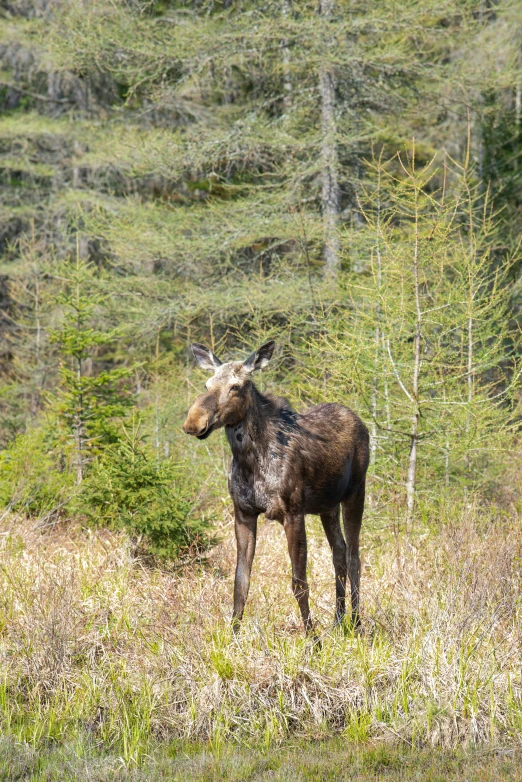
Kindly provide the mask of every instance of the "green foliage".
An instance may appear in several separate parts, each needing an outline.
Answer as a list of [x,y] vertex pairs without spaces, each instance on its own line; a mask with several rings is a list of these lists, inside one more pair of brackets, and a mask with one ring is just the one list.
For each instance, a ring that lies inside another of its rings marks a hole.
[[37,516],[54,515],[63,510],[69,501],[74,487],[74,478],[70,466],[70,455],[62,449],[57,450],[51,426],[47,424],[33,427],[10,443],[8,447],[0,453],[0,505],[20,513]]
[[381,482],[406,484],[411,509],[416,488],[440,495],[441,489],[461,485],[467,489],[487,486],[495,475],[495,461],[509,449],[516,426],[519,364],[509,329],[509,258],[500,269],[492,259],[496,225],[489,206],[466,169],[441,170],[432,164],[416,168],[413,155],[404,163],[401,157],[383,164],[379,159],[368,173],[368,186],[360,199],[366,223],[353,250],[354,270],[343,277],[344,307],[336,308],[324,326],[324,332],[315,342],[317,367],[332,378],[326,390],[352,402],[372,429],[372,470]]
[[[216,496],[226,495],[223,439],[187,443],[179,424],[201,379],[192,371],[188,346],[192,340],[210,341],[223,356],[235,357],[265,338],[276,338],[279,350],[271,373],[260,381],[300,406],[333,398],[356,407],[373,429],[373,476],[394,493],[405,479],[410,452],[412,416],[417,416],[418,486],[437,490],[489,484],[501,449],[509,446],[516,328],[517,299],[507,300],[504,272],[517,273],[503,250],[519,241],[520,113],[521,109],[520,7],[507,0],[490,7],[481,0],[413,0],[398,7],[395,2],[272,3],[95,2],[68,0],[41,10],[28,0],[6,22],[0,59],[7,85],[1,97],[8,109],[0,121],[1,259],[1,336],[7,335],[8,350],[0,355],[0,414],[2,446],[34,423],[51,393],[63,450],[71,455],[79,483],[107,446],[118,441],[117,424],[137,399],[158,453],[180,452],[180,440]],[[476,193],[484,204],[490,184],[495,208],[505,206],[497,224],[481,227],[474,207],[474,268],[462,203],[453,219],[448,206],[459,190],[458,177],[448,176],[446,213],[438,213],[439,174],[419,185],[421,298],[428,318],[422,327],[419,399],[412,403],[396,379],[410,392],[415,311],[411,294],[412,222],[408,213],[409,175],[396,165],[382,195],[383,284],[377,285],[375,190],[365,163],[381,145],[386,159],[414,138],[420,167],[448,150],[458,165],[475,160]],[[474,364],[470,374],[464,356],[467,272],[474,274],[479,296],[473,304]],[[335,177],[339,196],[331,237],[325,229],[325,181]],[[338,244],[338,279],[326,279],[323,258],[329,237]],[[58,260],[73,255],[75,240],[86,262],[63,269]],[[331,120],[323,87],[325,73],[331,75]],[[156,345],[162,364],[150,361]]]
[[96,350],[105,347],[119,335],[120,329],[102,331],[93,327],[96,312],[107,297],[89,290],[88,284],[92,281],[92,265],[81,261],[77,253],[75,264],[67,263],[63,270],[66,287],[56,300],[64,309],[61,326],[50,331],[50,341],[58,344],[61,358],[58,373],[58,387],[52,405],[66,438],[73,438],[75,448],[78,482],[82,481],[85,462],[102,444],[115,441],[114,419],[123,415],[133,401],[126,386],[120,382],[130,376],[133,370],[128,367],[104,369],[96,373],[88,370],[86,362],[91,361]]
[[125,528],[133,538],[139,551],[161,559],[175,559],[190,550],[198,551],[207,547],[212,541],[210,534],[210,519],[202,513],[195,488],[185,476],[187,465],[176,464],[170,460],[160,458],[144,443],[140,433],[139,421],[134,416],[128,428],[123,427],[123,435],[118,442],[107,446],[95,462],[75,501],[75,508],[92,522],[115,529]]
[[[268,338],[277,339],[277,354],[259,386],[289,396],[297,407],[333,399],[354,407],[372,429],[372,462],[365,522],[365,633],[358,637],[325,631],[321,649],[288,634],[295,608],[280,531],[270,524],[263,529],[263,558],[240,644],[223,631],[223,608],[230,600],[230,581],[217,568],[194,575],[134,570],[124,535],[70,533],[78,545],[62,547],[50,536],[34,546],[33,520],[2,536],[0,627],[0,721],[12,758],[1,767],[7,776],[155,776],[153,739],[180,738],[160,770],[176,778],[323,777],[417,776],[431,778],[478,776],[480,760],[409,751],[408,747],[491,741],[495,748],[520,744],[520,526],[497,508],[475,522],[472,492],[478,489],[480,510],[502,468],[510,490],[518,481],[510,449],[517,420],[519,288],[513,287],[521,221],[522,5],[511,0],[435,0],[222,2],[175,0],[13,0],[0,15],[0,161],[0,444],[0,503],[22,515],[70,514],[129,534],[135,547],[149,556],[176,559],[212,540],[209,519],[202,514],[201,487],[220,510],[231,507],[225,491],[228,449],[223,432],[202,443],[181,433],[181,421],[204,379],[191,365],[190,341],[207,341],[224,359],[240,357]],[[335,731],[356,742],[379,741],[379,749],[352,753],[315,747],[289,759],[269,748],[286,736],[331,736]],[[332,560],[310,519],[311,578],[321,584]],[[223,757],[182,758],[186,740],[210,740]],[[404,496],[416,499],[416,522],[406,543],[400,534]],[[263,736],[264,756],[226,750],[232,741],[255,743]],[[400,150],[403,159],[370,171],[366,164],[382,146],[384,161]],[[139,407],[147,437],[132,423],[120,430],[132,403]],[[323,274],[328,242],[338,248],[334,275]],[[64,741],[63,753],[47,769],[44,749]],[[402,153],[414,136],[417,166],[410,166]],[[509,775],[494,756],[488,779]],[[229,539],[217,561],[229,571]],[[502,213],[490,220],[488,201]],[[94,760],[101,747],[114,755]],[[46,401],[50,424],[42,425]]]
[[81,735],[64,746],[50,743],[36,749],[30,745],[2,736],[0,747],[0,775],[4,778],[21,778],[23,774],[35,782],[59,779],[63,782],[75,782],[81,777],[110,782],[148,782],[152,779],[168,779],[172,782],[233,782],[254,779],[260,782],[336,782],[341,778],[346,782],[403,782],[407,779],[429,782],[460,782],[464,779],[473,779],[482,782],[520,782],[518,749],[479,748],[451,749],[408,747],[405,742],[396,745],[385,741],[357,748],[341,739],[281,742],[269,748],[249,742],[248,746],[239,747],[230,743],[217,749],[209,745],[184,741],[163,741],[148,751],[139,769],[132,769],[121,763],[121,755],[111,748],[111,752],[103,751],[89,735]]

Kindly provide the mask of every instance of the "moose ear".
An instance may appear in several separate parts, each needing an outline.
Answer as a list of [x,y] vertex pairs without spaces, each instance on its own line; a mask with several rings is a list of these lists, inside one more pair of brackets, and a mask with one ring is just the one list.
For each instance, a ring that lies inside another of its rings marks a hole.
[[243,364],[245,370],[250,373],[263,368],[267,365],[272,356],[275,345],[275,341],[271,340],[252,353]]
[[198,343],[191,343],[191,349],[196,362],[199,367],[206,370],[213,371],[223,364],[222,363],[209,348],[202,344]]

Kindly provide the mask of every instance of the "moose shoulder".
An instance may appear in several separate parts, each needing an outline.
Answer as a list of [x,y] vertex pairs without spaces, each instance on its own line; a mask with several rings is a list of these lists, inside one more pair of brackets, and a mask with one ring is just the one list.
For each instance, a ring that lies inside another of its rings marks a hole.
[[[320,404],[298,415],[284,399],[260,393],[250,380],[253,372],[266,366],[273,353],[274,343],[268,342],[252,354],[246,361],[222,363],[205,345],[193,344],[192,351],[199,366],[213,372],[206,384],[207,391],[192,403],[183,430],[203,440],[214,430],[224,426],[232,451],[229,489],[234,504],[237,558],[234,594],[233,624],[236,629],[242,617],[248,593],[256,540],[257,518],[261,513],[282,523],[286,534],[292,569],[292,588],[300,609],[306,631],[312,630],[306,575],[307,549],[304,517],[306,513],[319,514],[332,551],[336,580],[336,622],[341,622],[345,613],[345,588],[347,575],[351,585],[352,622],[358,624],[360,566],[359,539],[364,503],[366,473],[369,460],[369,437],[367,428],[353,410],[338,404]],[[342,507],[344,536],[339,523]]]

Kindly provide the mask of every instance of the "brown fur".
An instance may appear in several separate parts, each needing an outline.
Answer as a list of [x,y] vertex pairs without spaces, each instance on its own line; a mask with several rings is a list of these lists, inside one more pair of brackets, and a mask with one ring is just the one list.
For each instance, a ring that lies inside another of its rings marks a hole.
[[[193,345],[193,352],[201,366],[216,372],[207,382],[207,392],[198,398],[190,408],[183,430],[202,439],[223,425],[232,450],[229,490],[234,504],[238,560],[235,580],[233,622],[236,628],[242,617],[248,592],[256,539],[257,519],[260,512],[284,525],[292,567],[292,584],[307,633],[312,630],[306,575],[307,546],[304,518],[306,513],[319,514],[332,551],[336,580],[336,623],[342,622],[345,611],[345,583],[348,574],[351,586],[352,620],[358,625],[360,563],[359,554],[359,537],[364,505],[365,481],[369,458],[369,432],[359,417],[348,408],[338,404],[320,404],[298,415],[286,400],[260,393],[251,382],[250,374],[268,363],[274,343],[268,343],[244,362],[221,363],[205,346]],[[343,512],[344,538],[342,533],[339,518],[340,506]]]

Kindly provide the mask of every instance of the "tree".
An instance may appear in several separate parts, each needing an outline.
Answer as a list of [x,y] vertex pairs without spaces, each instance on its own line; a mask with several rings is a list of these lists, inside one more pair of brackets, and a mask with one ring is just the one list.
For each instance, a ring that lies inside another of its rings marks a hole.
[[112,423],[115,418],[122,416],[132,402],[132,397],[125,381],[133,371],[129,366],[102,370],[95,374],[93,370],[93,359],[100,348],[107,346],[121,335],[121,329],[99,330],[92,325],[106,296],[92,290],[93,270],[92,264],[82,261],[77,251],[76,261],[64,264],[62,271],[63,292],[55,299],[63,308],[62,322],[59,327],[50,331],[50,340],[58,345],[60,354],[57,391],[52,401],[52,406],[63,428],[64,436],[73,438],[75,453],[76,477],[78,485],[82,482],[86,465],[94,453],[102,444],[114,441],[116,437]]
[[[147,386],[155,382],[154,408],[168,413],[154,416],[158,442],[176,444],[178,421],[192,379],[185,351],[189,341],[215,339],[232,353],[254,342],[258,330],[282,343],[277,381],[309,402],[318,392],[315,386],[294,383],[295,350],[323,330],[322,312],[334,312],[348,279],[356,299],[358,274],[365,280],[369,237],[357,199],[364,206],[365,159],[382,143],[389,158],[415,132],[417,162],[422,165],[445,146],[459,164],[465,157],[469,105],[475,153],[482,144],[482,176],[493,180],[497,206],[506,201],[504,238],[518,236],[518,106],[520,10],[508,2],[416,0],[412,3],[326,2],[177,2],[66,0],[48,7],[43,17],[25,2],[9,18],[1,64],[9,87],[0,99],[9,108],[0,121],[2,215],[0,219],[3,288],[23,302],[19,312],[1,297],[0,336],[8,336],[9,350],[2,351],[1,408],[5,443],[33,418],[43,375],[47,389],[56,385],[56,345],[46,346],[47,328],[56,328],[56,306],[48,295],[54,269],[39,274],[37,299],[47,303],[34,315],[36,279],[15,238],[34,232],[39,257],[52,245],[59,259],[71,254],[78,230],[82,236],[81,256],[93,261],[109,298],[110,326],[123,325],[121,341],[128,353],[147,363],[159,335],[166,368],[160,384],[145,367],[139,374],[142,406],[152,399]],[[395,374],[369,373],[372,416],[374,458],[400,461],[411,440],[386,435],[376,422],[392,426]],[[96,345],[92,350],[96,372],[122,366],[119,352]],[[372,334],[376,363],[387,356],[384,331],[374,318]],[[456,450],[446,449],[450,483],[455,480]],[[435,448],[435,438],[418,437],[417,452]],[[37,320],[41,327],[40,369],[35,369]],[[328,276],[325,252],[329,247],[337,250]],[[493,248],[492,262],[503,263],[500,242]],[[11,340],[12,313],[21,324]],[[329,386],[327,366],[320,387]],[[385,196],[382,217],[388,215]]]
[[31,425],[42,410],[46,392],[53,380],[54,358],[52,349],[49,344],[45,327],[51,307],[51,296],[49,290],[50,269],[54,260],[52,249],[37,241],[33,222],[30,234],[21,238],[16,244],[23,272],[12,279],[8,279],[9,312],[4,344],[4,351],[10,358],[0,397],[1,438],[11,439]]
[[199,552],[216,542],[210,531],[212,519],[202,513],[191,476],[184,466],[162,458],[144,442],[139,416],[134,412],[127,426],[123,425],[118,441],[107,446],[95,461],[74,503],[76,510],[94,523],[116,529],[126,529],[133,539],[136,549],[141,553],[161,559],[176,559],[190,550]]
[[[338,178],[339,164],[337,146],[335,110],[336,106],[336,87],[334,73],[332,67],[325,64],[320,70],[321,122],[322,190],[321,201],[325,235],[323,253],[326,269],[329,274],[336,274],[338,269],[340,249],[337,224],[339,217],[341,200]],[[331,23],[334,7],[334,0],[321,0],[320,7],[321,13],[325,20]],[[325,48],[330,49],[334,42],[328,38],[325,42]]]
[[508,330],[509,291],[506,266],[498,267],[492,261],[496,224],[467,168],[459,166],[437,168],[433,163],[417,168],[414,148],[386,163],[376,159],[372,168],[374,188],[365,192],[360,205],[367,224],[358,248],[360,273],[346,277],[346,306],[332,315],[322,342],[328,345],[327,361],[333,384],[345,395],[350,388],[364,417],[371,421],[374,468],[381,480],[404,485],[407,524],[411,526],[419,484],[425,493],[441,485],[465,483],[468,488],[482,486],[489,480],[488,461],[508,442],[515,423],[516,389],[520,371]]
[[[433,56],[448,24],[462,36],[472,16],[470,9],[456,10],[430,1],[403,7],[399,16],[394,2],[354,4],[346,1],[321,0],[318,14],[315,3],[292,4],[284,0],[261,6],[252,2],[225,7],[204,3],[187,13],[183,4],[172,4],[169,18],[150,23],[150,4],[104,3],[93,8],[71,4],[59,17],[52,41],[53,53],[80,73],[100,72],[124,87],[127,109],[147,106],[147,114],[158,126],[179,128],[163,150],[160,135],[154,144],[154,159],[166,181],[187,183],[178,205],[190,204],[190,214],[182,217],[194,224],[198,216],[208,226],[213,210],[222,241],[211,247],[205,229],[173,232],[179,253],[189,257],[185,274],[202,275],[201,256],[213,266],[237,266],[252,247],[252,256],[270,258],[278,251],[286,256],[299,239],[288,213],[300,204],[310,216],[310,255],[330,276],[337,274],[343,238],[346,242],[357,205],[359,158],[368,153],[371,141],[383,137],[394,145],[401,136],[397,129],[399,113],[405,130],[426,84],[432,91]],[[234,199],[236,210],[229,210],[223,200]],[[147,153],[137,152],[146,167]],[[133,144],[133,165],[137,161]]]

